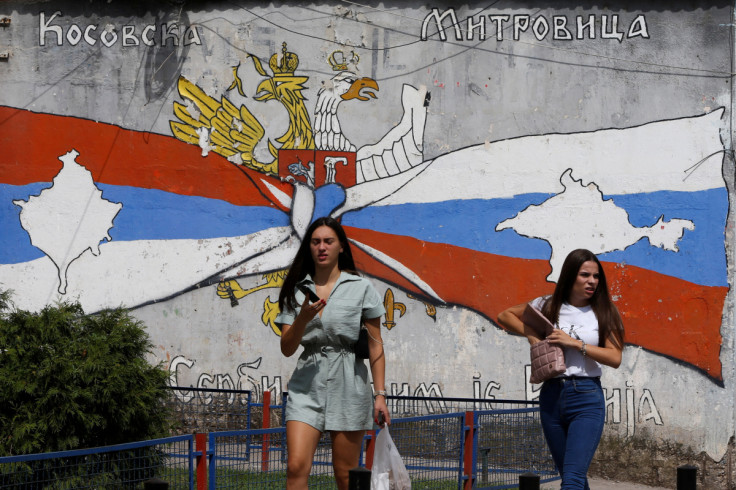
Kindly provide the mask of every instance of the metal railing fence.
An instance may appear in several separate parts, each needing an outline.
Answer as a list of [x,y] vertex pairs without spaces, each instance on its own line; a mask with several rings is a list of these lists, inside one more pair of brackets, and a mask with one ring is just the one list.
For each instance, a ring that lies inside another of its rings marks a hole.
[[[423,414],[410,417],[394,415],[390,429],[391,436],[411,477],[414,488],[517,488],[519,474],[531,472],[538,474],[543,482],[559,479],[541,431],[537,402],[495,400],[491,401],[459,398],[451,399],[388,396],[389,406],[403,413],[413,412]],[[269,429],[219,432],[209,434],[209,488],[279,488],[285,481],[287,456],[285,436],[285,427]],[[309,482],[310,488],[336,489],[332,476],[330,436],[324,435],[320,441],[314,460]],[[371,442],[377,433],[371,431],[366,436],[360,464],[372,459]]]
[[440,488],[462,488],[465,452],[466,422],[464,412],[450,413],[393,419],[389,429],[391,437],[406,467],[414,488],[437,488],[437,484],[445,484]]
[[[270,403],[270,393],[265,393],[262,401],[251,400],[251,392],[239,390],[215,390],[175,387],[172,391],[172,407],[178,432],[187,434],[164,439],[92,449],[0,458],[0,488],[38,488],[61,489],[84,488],[141,488],[141,482],[155,477],[169,482],[171,488],[205,489],[283,488],[285,482],[287,454],[283,412],[286,404],[286,394],[276,403]],[[545,482],[559,478],[542,435],[537,402],[451,398],[388,396],[387,401],[392,414],[391,435],[407,468],[415,488],[516,488],[520,473],[534,472]],[[318,444],[309,481],[310,488],[336,489],[332,473],[332,453],[329,435],[325,434]],[[372,464],[376,431],[369,431],[366,435],[360,461],[366,467]]]
[[[172,421],[178,434],[197,433],[203,433],[260,428],[264,427],[263,414],[263,400],[255,399],[253,392],[249,390],[201,388],[173,386],[168,387],[171,391],[171,396],[167,402],[167,406],[171,411],[173,417]],[[281,426],[283,422],[285,404],[288,393],[284,392],[281,397],[280,403],[272,403],[269,411],[269,427]]]
[[494,399],[482,399],[454,397],[413,396],[394,395],[388,395],[387,404],[392,417],[400,418],[429,415],[473,411],[479,411],[498,410],[518,408],[535,408],[539,405],[538,401]]
[[[286,443],[286,431],[284,426],[270,429],[252,429],[248,431],[233,431],[210,433],[208,438],[209,454],[210,455],[208,473],[209,489],[280,489],[284,487],[286,479],[287,458]],[[319,441],[314,457],[308,483],[310,489],[337,489],[333,477],[331,441],[328,434],[324,434]],[[363,451],[359,462],[364,465]]]
[[286,478],[285,428],[279,427],[270,429],[253,429],[246,431],[230,431],[210,433],[208,439],[210,457],[208,472],[209,488],[226,489],[269,488],[283,488]]
[[195,455],[193,448],[194,436],[185,435],[97,448],[36,454],[0,457],[0,489],[46,489],[51,490],[140,488],[143,482],[155,478],[169,482],[171,489],[192,489],[195,480],[193,459]]
[[475,474],[476,474],[475,488],[517,488],[520,473],[534,473],[540,476],[540,482],[548,482],[559,478],[541,429],[538,406],[524,408],[509,408],[474,412],[477,434]]
[[254,414],[252,392],[247,390],[221,389],[213,389],[175,386],[169,387],[172,395],[167,402],[167,406],[171,411],[176,432],[183,434],[202,433],[220,431],[250,429],[252,423],[257,427],[261,427],[260,412]]

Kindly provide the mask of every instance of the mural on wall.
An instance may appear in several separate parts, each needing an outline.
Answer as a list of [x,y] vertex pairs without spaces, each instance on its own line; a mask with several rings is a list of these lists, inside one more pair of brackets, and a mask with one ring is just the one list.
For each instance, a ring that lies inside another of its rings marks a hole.
[[[0,116],[14,123],[2,133],[7,142],[19,141],[28,130],[55,136],[49,143],[24,150],[24,159],[33,165],[7,166],[3,173],[8,196],[4,211],[3,284],[16,292],[18,304],[36,309],[59,297],[79,298],[88,311],[118,305],[133,307],[207,285],[234,274],[270,274],[286,268],[312,218],[328,214],[341,218],[354,245],[360,269],[435,303],[465,305],[492,319],[507,305],[520,303],[550,288],[568,251],[578,247],[589,248],[608,264],[609,281],[626,322],[628,342],[683,361],[721,381],[720,326],[727,285],[723,235],[729,199],[717,160],[724,149],[719,133],[723,111],[625,129],[604,129],[586,133],[531,136],[462,148],[418,164],[429,92],[405,85],[402,97],[405,117],[381,141],[352,155],[343,150],[318,150],[301,94],[303,82],[290,73],[267,78],[263,85],[282,91],[278,97],[269,91],[259,98],[293,101],[283,145],[306,147],[279,149],[273,163],[263,164],[251,159],[254,138],[243,129],[260,125],[244,105],[237,109],[224,95],[219,103],[183,78],[178,90],[193,99],[199,113],[195,119],[181,103],[174,103],[174,113],[190,125],[172,121],[173,132],[198,148],[165,136],[132,132],[86,120],[1,108]],[[51,191],[93,204],[118,203],[119,211],[113,216],[91,215],[109,225],[84,225],[91,210],[43,196]],[[332,101],[376,87],[375,83],[340,72]],[[84,177],[57,165],[76,156],[76,163],[91,172],[97,187],[83,195]],[[497,278],[513,274],[521,281],[512,296]],[[244,296],[236,281],[218,285],[235,298]],[[336,115],[326,141],[344,138]],[[665,334],[671,330],[692,332],[689,343]],[[524,179],[499,179],[510,168]],[[45,210],[45,219],[31,219],[32,211]],[[449,267],[436,267],[445,257],[455,258]],[[345,174],[356,184],[349,187],[339,184]],[[649,295],[637,294],[638,284],[647,284]],[[36,242],[53,241],[51,252]],[[177,170],[188,159],[186,175]],[[222,188],[210,187],[214,175]],[[99,246],[107,231],[112,239]]]
[[[495,12],[418,6],[413,11],[414,32],[407,34],[393,14],[375,11],[372,23],[336,7],[319,25],[330,33],[352,19],[356,30],[317,40],[244,8],[237,15],[159,14],[131,21],[65,15],[41,5],[29,9],[33,47],[48,56],[80,52],[116,56],[134,82],[144,72],[145,83],[115,88],[131,98],[120,120],[96,117],[105,110],[48,100],[41,109],[0,97],[0,288],[11,288],[16,306],[34,310],[59,300],[79,300],[87,312],[120,305],[142,311],[205,292],[209,302],[252,317],[260,338],[227,353],[228,367],[185,350],[165,349],[173,384],[282,392],[289,380],[261,366],[270,362],[265,344],[276,339],[277,292],[304,232],[315,217],[330,215],[340,219],[348,232],[359,269],[379,282],[387,312],[382,321],[387,337],[438,324],[455,310],[477,314],[484,329],[499,330],[494,320],[502,309],[552,291],[565,255],[574,248],[589,248],[603,261],[614,300],[625,318],[627,343],[684,368],[713,391],[724,389],[723,322],[729,283],[725,237],[730,198],[721,168],[731,143],[724,136],[730,114],[728,88],[707,100],[662,111],[663,101],[653,101],[630,121],[582,117],[572,130],[555,114],[545,126],[530,112],[518,115],[513,84],[551,85],[561,96],[571,78],[516,68],[514,60],[525,59],[531,68],[562,54],[540,54],[541,43],[593,46],[610,54],[619,49],[655,50],[662,22],[653,22],[651,13],[609,14],[567,11],[530,14],[523,8]],[[436,396],[462,393],[493,400],[517,377],[528,400],[539,395],[529,382],[524,358],[516,366],[463,374],[463,387],[451,389],[438,379],[392,380],[391,393]],[[663,394],[625,376],[606,392],[610,424],[626,423],[629,436],[637,424],[665,425]],[[456,57],[466,65],[450,82],[437,75],[439,64]],[[624,79],[612,94],[628,107],[647,105],[622,100],[639,89]],[[524,119],[509,136],[495,137],[494,124],[512,125],[511,120]],[[500,54],[511,61],[485,73],[482,65]],[[580,53],[564,52],[576,61],[574,75],[589,67]],[[461,339],[466,324],[458,323],[452,335]],[[230,327],[214,325],[213,339]],[[379,20],[393,27],[377,35]],[[397,35],[411,35],[411,43],[396,42]],[[700,91],[698,75],[686,80]],[[590,81],[579,83],[587,97]]]

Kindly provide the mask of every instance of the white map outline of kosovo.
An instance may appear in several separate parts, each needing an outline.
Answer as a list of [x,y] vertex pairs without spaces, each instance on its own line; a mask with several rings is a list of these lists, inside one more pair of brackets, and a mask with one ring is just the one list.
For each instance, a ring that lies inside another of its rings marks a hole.
[[653,226],[639,228],[632,225],[625,210],[615,205],[612,199],[605,200],[596,183],[592,182],[584,186],[581,179],[576,181],[572,176],[572,169],[568,167],[559,178],[564,190],[538,205],[531,205],[521,211],[514,217],[503,221],[496,226],[495,230],[512,229],[522,236],[545,240],[550,244],[552,251],[550,259],[552,270],[546,280],[556,282],[565,258],[573,249],[586,248],[597,255],[625,249],[646,237],[652,246],[676,252],[679,250],[677,244],[684,234],[684,229],[695,230],[693,221],[682,219],[675,219],[665,222],[663,214]]
[[80,152],[73,149],[58,159],[64,164],[53,180],[52,186],[41,191],[38,196],[30,196],[28,201],[14,200],[13,203],[21,207],[20,219],[21,225],[28,233],[32,244],[44,252],[52,261],[57,268],[59,281],[58,292],[66,295],[68,267],[88,249],[94,256],[100,255],[100,244],[103,240],[112,241],[108,231],[113,227],[113,220],[122,208],[122,203],[114,203],[102,198],[102,191],[96,187],[90,171],[75,161]]

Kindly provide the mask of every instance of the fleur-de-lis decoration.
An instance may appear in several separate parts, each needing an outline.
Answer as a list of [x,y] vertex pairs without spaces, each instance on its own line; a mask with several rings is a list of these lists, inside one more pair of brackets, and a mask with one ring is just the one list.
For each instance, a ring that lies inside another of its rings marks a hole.
[[384,300],[384,306],[386,310],[386,321],[382,324],[389,330],[396,326],[396,322],[394,320],[394,312],[398,310],[400,314],[399,317],[402,317],[406,311],[406,307],[403,303],[395,302],[393,293],[390,287],[385,291]]

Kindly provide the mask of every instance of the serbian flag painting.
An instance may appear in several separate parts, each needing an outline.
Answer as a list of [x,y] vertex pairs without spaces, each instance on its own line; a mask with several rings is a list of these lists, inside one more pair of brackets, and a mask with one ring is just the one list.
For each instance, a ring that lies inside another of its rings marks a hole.
[[[624,317],[627,342],[691,366],[718,383],[722,378],[720,355],[722,314],[728,287],[724,234],[729,203],[721,168],[724,148],[720,138],[723,110],[628,128],[602,129],[583,133],[531,135],[456,149],[399,172],[374,169],[381,178],[366,182],[342,177],[357,164],[350,154],[334,162],[338,178],[331,182],[329,165],[321,178],[285,179],[251,170],[170,136],[136,131],[78,118],[37,113],[6,107],[0,109],[2,153],[0,166],[0,288],[13,290],[16,305],[33,310],[60,299],[79,299],[87,311],[118,305],[129,307],[164,300],[221,279],[280,270],[289,266],[306,224],[320,214],[331,214],[345,225],[360,270],[435,305],[454,305],[474,310],[492,322],[503,309],[552,292],[564,258],[572,249],[587,248],[597,254],[604,267],[613,299]],[[305,173],[310,155],[283,163]]]
[[[121,305],[130,307],[176,295],[217,275],[218,271],[231,269],[267,252],[291,236],[287,211],[267,198],[259,189],[261,175],[237,166],[220,157],[203,159],[200,149],[167,136],[132,131],[87,120],[2,108],[0,114],[4,132],[2,139],[7,148],[0,160],[0,229],[0,286],[14,290],[13,300],[20,308],[37,309],[58,299],[79,299],[87,312]],[[100,220],[92,209],[120,209]],[[269,188],[289,191],[291,187],[271,178]],[[43,144],[22,144],[35,139]],[[46,217],[31,219],[35,212]],[[256,185],[251,177],[260,179]]]

